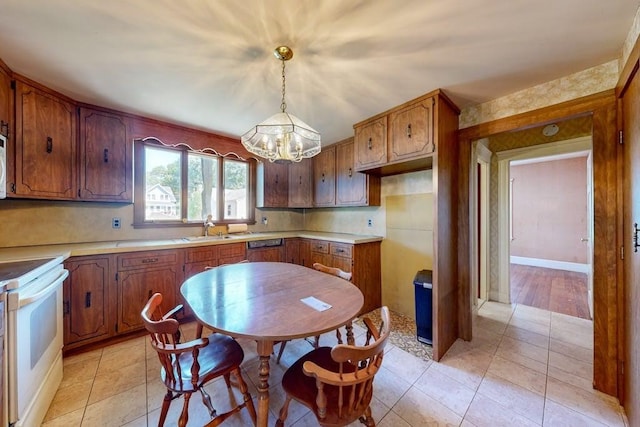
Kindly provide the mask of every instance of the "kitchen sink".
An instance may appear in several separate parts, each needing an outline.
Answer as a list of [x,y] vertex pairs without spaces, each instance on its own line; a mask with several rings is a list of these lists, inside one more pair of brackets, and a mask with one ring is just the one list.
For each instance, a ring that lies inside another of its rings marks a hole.
[[186,241],[198,241],[217,240],[221,240],[230,239],[233,237],[229,235],[224,234],[226,235],[216,236],[194,236],[184,237],[183,240]]

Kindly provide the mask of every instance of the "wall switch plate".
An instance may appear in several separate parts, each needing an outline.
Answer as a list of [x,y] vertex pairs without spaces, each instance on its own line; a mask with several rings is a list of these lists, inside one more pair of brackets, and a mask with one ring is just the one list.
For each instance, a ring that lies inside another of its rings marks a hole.
[[372,227],[373,226],[373,222],[372,219],[368,219],[367,221],[367,225],[368,227]]
[[262,217],[262,224],[267,225],[268,221],[268,219],[265,215],[265,217]]
[[112,228],[116,229],[120,229],[121,227],[121,219],[117,217],[113,217],[112,220]]

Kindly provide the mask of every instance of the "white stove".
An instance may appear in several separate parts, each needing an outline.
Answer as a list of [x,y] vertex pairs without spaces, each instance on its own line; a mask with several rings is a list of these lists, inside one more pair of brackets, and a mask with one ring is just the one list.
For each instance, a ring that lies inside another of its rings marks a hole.
[[40,425],[62,379],[63,314],[62,299],[62,284],[69,272],[63,268],[63,255],[54,257],[34,259],[19,259],[0,262],[0,283],[7,288],[7,327],[5,336],[7,352],[6,363],[8,383],[7,395],[8,405],[8,425],[16,427]]

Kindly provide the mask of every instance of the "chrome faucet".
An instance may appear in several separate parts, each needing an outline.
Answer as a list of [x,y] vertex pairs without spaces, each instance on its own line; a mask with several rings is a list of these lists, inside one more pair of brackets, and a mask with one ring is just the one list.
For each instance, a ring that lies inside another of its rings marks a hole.
[[209,236],[209,230],[211,227],[215,227],[215,225],[212,220],[212,215],[208,215],[207,218],[204,223],[204,236]]

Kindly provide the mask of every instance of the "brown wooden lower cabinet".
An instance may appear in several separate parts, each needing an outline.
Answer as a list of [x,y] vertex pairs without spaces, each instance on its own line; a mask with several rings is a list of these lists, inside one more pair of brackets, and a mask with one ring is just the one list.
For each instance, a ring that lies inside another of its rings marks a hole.
[[[163,294],[163,311],[168,311],[183,301],[179,290],[183,281],[209,267],[239,262],[247,259],[251,261],[286,261],[310,267],[316,261],[354,273],[352,281],[364,294],[365,302],[362,312],[367,312],[381,306],[380,242],[357,244],[348,244],[315,239],[295,238],[285,240],[285,245],[248,250],[244,242],[169,250],[130,252],[118,254],[73,257],[64,262],[69,274],[63,285],[64,313],[64,350],[67,351],[143,329],[140,313],[142,308],[152,294],[158,292]],[[192,314],[185,305],[185,315]]]
[[65,263],[65,268],[70,272],[63,285],[63,307],[64,341],[65,349],[76,347],[111,337],[115,331],[114,299],[116,291],[114,276],[111,272],[112,256],[98,256],[94,257],[76,257],[68,259]]
[[[143,266],[126,270],[119,270],[117,278],[118,286],[117,333],[123,333],[143,328],[140,312],[150,297],[157,292],[163,294],[163,301],[161,305],[161,310],[166,313],[177,305],[177,288],[182,282],[183,272],[178,251],[169,251],[169,253],[162,253],[158,252],[140,253],[118,256],[118,264],[128,263],[131,258],[137,258],[152,265],[148,267]],[[168,262],[159,262],[163,258],[167,258]],[[134,259],[133,264],[138,263]]]
[[[381,306],[381,263],[380,242],[371,242],[359,244],[352,244],[333,242],[316,239],[309,239],[301,238],[295,243],[289,244],[288,239],[285,244],[287,248],[287,262],[291,262],[296,259],[298,264],[311,268],[314,263],[318,262],[328,266],[337,267],[353,274],[352,281],[363,293],[365,301],[361,313],[366,313]],[[296,246],[299,252],[297,259],[294,253]]]

